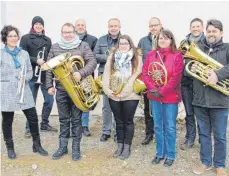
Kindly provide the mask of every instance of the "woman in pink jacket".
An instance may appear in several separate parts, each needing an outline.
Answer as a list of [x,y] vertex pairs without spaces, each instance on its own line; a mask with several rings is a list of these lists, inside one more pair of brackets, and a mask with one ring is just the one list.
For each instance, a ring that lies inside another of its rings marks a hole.
[[160,34],[157,43],[158,44],[157,49],[149,52],[144,63],[142,73],[144,82],[148,90],[148,97],[150,100],[152,108],[153,119],[155,124],[154,128],[155,132],[156,140],[156,155],[152,162],[153,164],[157,164],[165,158],[164,166],[168,167],[172,165],[175,158],[176,148],[176,119],[178,112],[178,104],[181,100],[181,90],[180,83],[184,66],[183,62],[182,53],[177,50],[173,34],[168,30],[163,30]]

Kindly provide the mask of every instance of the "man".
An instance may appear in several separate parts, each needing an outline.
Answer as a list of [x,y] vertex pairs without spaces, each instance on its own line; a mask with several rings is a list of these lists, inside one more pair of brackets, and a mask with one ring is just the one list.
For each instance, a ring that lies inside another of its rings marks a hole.
[[[79,39],[83,41],[88,43],[92,51],[93,51],[97,41],[97,38],[93,36],[88,34],[86,28],[86,23],[84,19],[77,19],[75,23],[75,27],[76,33],[79,37]],[[91,134],[88,127],[89,121],[89,112],[83,112],[82,115],[82,119],[83,135],[86,136],[91,136]]]
[[[68,140],[70,136],[70,125],[72,130],[72,160],[76,161],[80,159],[80,144],[82,136],[82,128],[81,119],[82,111],[76,107],[72,100],[58,80],[57,80],[55,86],[57,90],[56,95],[56,99],[59,116],[60,126],[59,143],[59,147],[57,151],[53,154],[52,159],[60,159],[63,155],[68,153]],[[58,43],[53,44],[47,59],[50,59],[62,53],[70,52],[72,56],[77,55],[82,56],[86,64],[83,68],[76,72],[74,72],[74,77],[77,82],[84,78],[93,73],[96,67],[97,63],[92,51],[89,46],[86,42],[82,42],[76,34],[74,26],[69,23],[67,23],[62,26],[61,31],[61,37]],[[46,75],[46,87],[50,95],[55,95],[55,89],[53,85],[53,77],[54,77],[53,73],[49,70]]]
[[[41,72],[41,84],[37,83],[38,82],[38,78],[39,72],[35,72],[35,68],[38,67],[44,63],[47,59],[48,54],[52,44],[50,38],[45,35],[44,26],[44,20],[39,16],[35,16],[32,21],[32,26],[30,30],[30,33],[23,36],[22,37],[20,43],[20,47],[25,50],[29,53],[32,66],[33,70],[33,77],[30,81],[29,84],[33,94],[34,101],[36,102],[38,91],[40,86],[43,95],[44,101],[42,111],[42,120],[40,128],[43,131],[53,131],[57,132],[58,130],[55,128],[50,126],[49,124],[49,120],[48,120],[52,110],[54,99],[52,95],[49,95],[44,85],[45,81],[45,76],[46,72],[44,71]],[[25,135],[26,139],[31,137],[28,121],[26,123],[26,128]],[[43,54],[44,58],[42,60],[42,56]],[[39,51],[40,53],[38,57],[38,55]]]
[[[183,102],[185,109],[186,115],[185,119],[186,123],[186,134],[185,138],[186,138],[185,142],[180,147],[180,149],[185,150],[186,148],[190,148],[194,145],[196,134],[196,124],[194,114],[194,109],[192,105],[193,97],[193,79],[184,69],[184,72],[183,77],[181,82],[182,96]],[[185,40],[189,45],[194,41],[198,44],[202,43],[205,38],[204,32],[203,31],[204,29],[202,20],[198,18],[194,18],[190,23],[190,31],[191,33],[187,35]],[[186,63],[188,63],[189,59],[190,58],[184,58]]]
[[[225,165],[226,160],[227,156],[227,137],[226,139],[228,117],[229,97],[226,95],[209,86],[205,86],[205,83],[201,82],[194,78],[193,81],[193,96],[194,114],[196,115],[197,121],[199,127],[200,147],[200,155],[201,165],[193,169],[193,172],[198,175],[203,173],[207,170],[211,169],[212,164],[212,160],[218,176],[226,176]],[[205,53],[209,55],[212,59],[218,62],[223,65],[222,68],[209,71],[207,81],[207,85],[214,85],[220,81],[227,80],[229,79],[229,43],[223,43],[223,26],[220,20],[211,19],[207,22],[206,31],[206,38],[203,43],[199,45],[200,49]],[[213,132],[214,140],[214,150],[212,150],[212,141],[211,132]],[[192,72],[196,73],[196,66],[194,63],[191,67]],[[211,152],[214,151],[214,154]]]
[[[148,36],[141,38],[138,44],[138,47],[142,48],[143,52],[143,64],[148,52],[156,48],[156,39],[158,36],[162,28],[162,25],[159,18],[155,17],[152,17],[149,22],[149,32]],[[153,140],[154,130],[154,124],[153,119],[150,115],[149,108],[149,101],[146,94],[144,94],[144,106],[145,124],[145,131],[146,135],[144,140],[142,141],[142,145],[146,145],[149,144],[150,141]]]
[[[99,75],[102,75],[104,70],[104,67],[106,63],[109,54],[109,50],[117,44],[120,34],[120,30],[121,26],[120,24],[120,20],[116,18],[113,18],[108,21],[108,34],[103,36],[99,38],[95,47],[94,52],[96,58],[98,63],[99,63],[99,67],[98,69]],[[112,116],[112,112],[109,104],[108,97],[105,95],[103,95],[103,116],[102,135],[99,141],[107,141],[110,137],[112,125],[112,122],[115,123],[113,118]],[[114,140],[116,140],[116,136],[115,134]]]

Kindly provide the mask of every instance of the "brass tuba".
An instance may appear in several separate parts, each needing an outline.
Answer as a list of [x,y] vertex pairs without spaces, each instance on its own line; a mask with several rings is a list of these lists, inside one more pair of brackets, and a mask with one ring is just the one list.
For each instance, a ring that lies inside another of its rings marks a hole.
[[[188,41],[183,41],[178,49],[181,50],[185,57],[192,59],[193,60],[189,61],[185,68],[188,73],[195,78],[201,81],[206,85],[211,87],[215,89],[228,96],[229,94],[229,79],[227,79],[220,81],[213,85],[214,84],[209,84],[207,81],[209,75],[209,71],[213,70],[217,70],[223,68],[221,67],[225,67],[223,65],[212,58],[208,55],[201,51],[194,41],[190,45],[186,42]],[[190,69],[192,64],[196,64],[196,73],[191,72],[191,70]]]
[[77,55],[75,56],[71,56],[71,53],[63,53],[49,60],[40,67],[44,70],[48,70],[51,69],[54,74],[66,91],[71,98],[74,103],[81,111],[86,112],[94,108],[99,100],[99,97],[98,88],[92,76],[90,75],[85,78],[81,81],[80,82],[76,82],[73,76],[73,73],[83,68],[85,63],[82,57]]

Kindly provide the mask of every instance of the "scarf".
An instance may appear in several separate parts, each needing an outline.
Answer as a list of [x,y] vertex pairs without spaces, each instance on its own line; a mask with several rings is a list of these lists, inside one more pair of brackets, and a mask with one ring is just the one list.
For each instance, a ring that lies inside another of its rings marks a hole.
[[88,32],[83,32],[85,33],[79,34],[77,33],[78,36],[80,40],[83,40],[87,33]]
[[123,53],[118,50],[116,52],[114,58],[115,56],[114,67],[115,69],[120,71],[121,75],[122,75],[127,79],[131,77],[132,73],[132,65],[131,61],[133,57],[133,49],[130,49],[127,53]]
[[191,44],[192,41],[195,41],[197,43],[200,41],[204,33],[202,31],[201,35],[197,36],[198,37],[194,36],[193,36],[192,32],[188,38],[188,40]]
[[15,67],[16,68],[20,68],[21,66],[20,62],[19,61],[16,57],[21,50],[19,47],[15,47],[14,50],[10,50],[6,44],[5,49],[5,51],[10,54],[13,58],[14,63]]
[[[31,28],[30,30],[30,34],[31,33],[39,34],[33,29],[35,28]],[[43,28],[42,33],[44,36],[45,34],[45,30]]]
[[66,50],[73,49],[78,47],[82,41],[78,39],[80,38],[76,35],[74,39],[73,37],[73,39],[69,41],[65,41],[63,37],[61,37],[60,41],[58,43],[61,48]]

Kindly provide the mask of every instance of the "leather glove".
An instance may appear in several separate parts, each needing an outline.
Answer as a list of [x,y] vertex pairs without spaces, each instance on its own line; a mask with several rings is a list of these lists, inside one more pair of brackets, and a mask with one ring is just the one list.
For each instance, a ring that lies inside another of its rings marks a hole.
[[152,95],[157,98],[162,97],[160,93],[156,90],[150,90],[151,95]]

